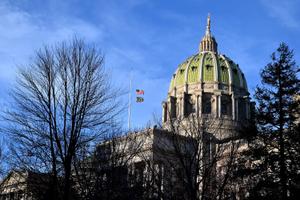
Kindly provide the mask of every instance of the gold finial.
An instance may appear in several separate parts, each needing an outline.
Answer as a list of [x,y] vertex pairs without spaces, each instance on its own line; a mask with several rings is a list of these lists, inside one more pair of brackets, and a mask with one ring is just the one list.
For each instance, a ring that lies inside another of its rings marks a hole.
[[208,13],[207,22],[206,31],[206,35],[210,35],[211,31],[210,30],[210,21],[211,23],[210,17],[210,13]]

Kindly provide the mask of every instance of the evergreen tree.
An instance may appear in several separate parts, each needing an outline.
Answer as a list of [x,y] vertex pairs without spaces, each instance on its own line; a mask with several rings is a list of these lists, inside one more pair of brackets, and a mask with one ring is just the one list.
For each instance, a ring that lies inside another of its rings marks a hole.
[[258,104],[257,113],[257,124],[258,132],[257,139],[252,150],[252,155],[256,160],[254,166],[257,174],[256,179],[256,184],[253,190],[255,194],[251,194],[254,196],[263,196],[267,199],[275,198],[286,199],[293,199],[297,192],[294,186],[299,186],[299,134],[299,129],[296,128],[297,124],[296,120],[299,109],[299,101],[297,97],[299,96],[299,79],[297,75],[299,68],[293,58],[293,52],[285,43],[281,43],[277,51],[272,54],[270,63],[261,71],[262,85],[257,87],[255,95]]

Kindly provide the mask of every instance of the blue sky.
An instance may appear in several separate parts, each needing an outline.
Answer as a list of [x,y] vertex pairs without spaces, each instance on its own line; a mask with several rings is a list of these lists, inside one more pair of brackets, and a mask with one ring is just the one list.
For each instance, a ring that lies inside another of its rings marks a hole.
[[[109,0],[18,0],[0,0],[0,109],[5,109],[11,106],[8,96],[9,91],[15,83],[16,67],[31,63],[35,50],[46,44],[54,44],[60,41],[67,40],[76,35],[83,38],[89,43],[95,43],[105,55],[106,68],[110,73],[114,84],[127,89],[129,84],[130,68],[133,76],[133,90],[137,88],[145,89],[145,102],[139,105],[133,101],[132,116],[132,126],[139,129],[153,119],[153,114],[161,115],[161,103],[166,97],[170,79],[177,66],[189,56],[197,52],[199,43],[204,33],[207,14],[211,12],[212,32],[218,43],[220,52],[225,54],[238,63],[245,74],[251,95],[259,80],[259,71],[270,59],[270,55],[278,46],[281,41],[286,42],[295,52],[296,61],[300,62],[300,0],[253,0],[249,1],[231,0],[223,1],[213,0]],[[126,114],[124,114],[124,123],[126,123]]]

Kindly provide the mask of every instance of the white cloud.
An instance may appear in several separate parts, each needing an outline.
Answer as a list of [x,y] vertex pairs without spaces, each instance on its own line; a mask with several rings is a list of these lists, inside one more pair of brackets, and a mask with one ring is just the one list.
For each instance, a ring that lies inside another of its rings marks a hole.
[[[57,11],[55,16],[46,17],[24,9],[19,9],[8,4],[0,3],[0,18],[5,20],[0,21],[0,43],[2,46],[0,49],[0,79],[4,84],[12,81],[15,76],[15,69],[18,64],[26,64],[36,49],[40,48],[43,44],[52,44],[58,41],[68,39],[75,34],[86,39],[89,42],[94,42],[102,48],[106,57],[107,68],[111,71],[113,82],[127,90],[129,70],[133,67],[134,77],[134,88],[141,88],[145,90],[145,102],[142,104],[135,104],[132,115],[134,126],[143,125],[150,119],[153,112],[161,113],[161,102],[166,96],[171,74],[164,77],[166,71],[175,69],[176,65],[169,62],[174,59],[179,52],[175,51],[171,51],[166,58],[161,59],[161,54],[164,55],[168,52],[175,46],[182,46],[178,43],[174,43],[175,38],[180,38],[183,42],[189,34],[189,30],[169,31],[162,36],[156,26],[144,22],[135,16],[132,11],[135,7],[140,5],[141,1],[137,0],[132,0],[121,5],[111,2],[106,2],[98,6],[104,6],[100,12],[92,16],[91,20],[72,16],[70,10]],[[0,102],[6,102],[6,96],[0,96]],[[5,87],[2,83],[0,90],[4,90]],[[167,17],[177,17],[171,14]],[[90,22],[94,20],[97,25]],[[67,5],[65,8],[69,9]]]
[[40,48],[44,45],[54,44],[61,41],[70,39],[75,35],[86,40],[87,42],[96,41],[101,41],[103,37],[103,32],[100,25],[96,25],[78,18],[68,16],[68,15],[61,17],[57,16],[57,20],[49,21],[40,16],[30,13],[12,6],[7,3],[0,2],[0,45],[1,43],[0,52],[0,112],[6,110],[12,105],[10,102],[10,98],[8,94],[11,88],[14,87],[17,68],[17,66],[25,65],[29,63],[34,55],[34,51]]
[[298,1],[296,0],[261,0],[261,2],[267,9],[270,16],[279,20],[281,23],[290,28],[299,28],[299,21],[297,18],[297,14],[299,10],[300,5]]
[[1,61],[0,66],[0,79],[10,81],[14,78],[15,74],[16,66],[22,64],[26,64],[26,63],[35,50],[46,44],[50,44],[70,38],[75,35],[77,35],[91,41],[98,39],[99,40],[103,36],[100,27],[79,19],[73,18],[66,18],[63,20],[59,20],[49,23],[24,11],[11,6],[6,3],[0,3],[0,45],[1,43],[0,57]]

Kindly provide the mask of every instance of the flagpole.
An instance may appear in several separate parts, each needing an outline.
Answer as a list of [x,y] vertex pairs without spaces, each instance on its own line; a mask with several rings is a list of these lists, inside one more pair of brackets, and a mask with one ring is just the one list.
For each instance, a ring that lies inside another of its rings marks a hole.
[[129,87],[129,93],[128,108],[128,131],[130,131],[131,127],[131,101],[132,97],[131,99],[132,85],[132,73],[130,70],[130,74]]

